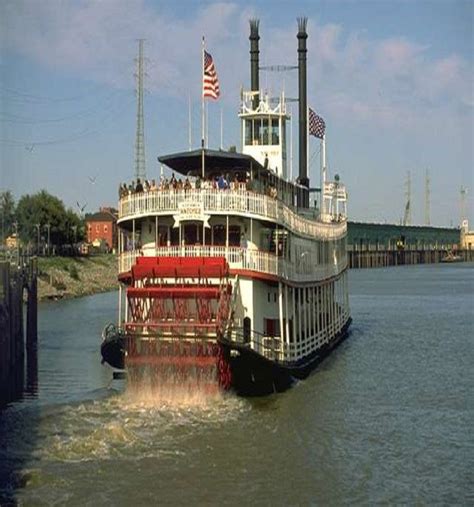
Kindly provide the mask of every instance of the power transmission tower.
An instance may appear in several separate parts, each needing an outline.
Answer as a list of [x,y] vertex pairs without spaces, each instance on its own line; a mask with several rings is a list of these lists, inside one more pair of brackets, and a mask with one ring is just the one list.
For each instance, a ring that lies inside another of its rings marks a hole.
[[426,169],[425,182],[425,225],[431,225],[430,216],[430,209],[431,205],[430,200],[431,193],[430,186],[430,178],[429,171],[430,170]]
[[405,191],[406,201],[403,221],[403,225],[411,225],[412,221],[411,212],[411,175],[410,171],[407,171],[407,178],[405,184]]
[[144,58],[143,51],[144,39],[139,39],[139,49],[138,58],[136,59],[137,67],[136,78],[137,92],[137,116],[136,131],[135,154],[135,178],[139,178],[143,181],[146,177],[145,156],[144,125],[144,103],[143,105],[144,89],[143,85],[144,77]]

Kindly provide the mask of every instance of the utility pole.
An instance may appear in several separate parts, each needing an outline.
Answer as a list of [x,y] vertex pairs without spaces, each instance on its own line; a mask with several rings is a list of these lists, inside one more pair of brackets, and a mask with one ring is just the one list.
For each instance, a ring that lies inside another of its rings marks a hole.
[[18,230],[18,222],[16,221],[12,224],[15,231],[16,246],[17,258],[17,264],[19,264],[20,256],[20,240]]
[[430,214],[430,198],[431,194],[430,185],[430,178],[429,171],[430,170],[426,169],[425,180],[425,225],[431,225]]
[[143,102],[144,98],[143,88],[144,74],[144,64],[143,49],[144,39],[139,39],[139,49],[138,58],[136,59],[137,65],[136,81],[137,89],[136,91],[137,95],[136,142],[135,143],[135,179],[141,178],[142,182],[146,178],[145,155],[144,126],[144,106]]
[[40,249],[40,227],[41,227],[40,223],[36,223],[35,226],[37,229],[37,255],[39,255]]
[[406,201],[403,221],[403,225],[411,225],[412,221],[411,212],[411,172],[407,170],[407,178],[405,184],[405,191]]
[[466,200],[467,192],[468,192],[467,188],[461,185],[460,190],[460,223],[461,225],[466,218]]
[[46,223],[44,227],[47,229],[47,254],[49,257],[50,251],[50,229],[51,225],[48,223],[47,225]]

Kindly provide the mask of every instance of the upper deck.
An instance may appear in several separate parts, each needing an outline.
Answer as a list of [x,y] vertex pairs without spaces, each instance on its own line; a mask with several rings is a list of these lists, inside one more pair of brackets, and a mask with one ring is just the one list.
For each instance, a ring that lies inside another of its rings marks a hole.
[[304,210],[304,216],[278,198],[246,190],[241,187],[222,190],[213,188],[180,190],[171,189],[165,190],[160,189],[126,195],[119,200],[119,218],[118,223],[122,224],[127,221],[152,216],[172,215],[180,221],[196,219],[205,220],[212,215],[232,215],[261,220],[277,224],[300,236],[321,240],[333,240],[338,239],[345,235],[347,229],[345,216],[341,214],[321,216],[317,214],[316,210]]

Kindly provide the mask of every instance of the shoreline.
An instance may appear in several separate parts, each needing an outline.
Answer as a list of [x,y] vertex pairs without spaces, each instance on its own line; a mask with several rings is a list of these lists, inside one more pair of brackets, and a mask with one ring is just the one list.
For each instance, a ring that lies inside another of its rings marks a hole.
[[70,299],[111,291],[117,288],[117,280],[118,270],[116,254],[104,254],[85,257],[47,257],[38,259],[38,301],[52,301]]

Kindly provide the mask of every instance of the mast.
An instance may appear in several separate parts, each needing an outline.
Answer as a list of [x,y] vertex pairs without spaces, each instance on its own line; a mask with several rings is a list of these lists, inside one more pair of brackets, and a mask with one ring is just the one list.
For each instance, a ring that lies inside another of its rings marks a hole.
[[205,47],[205,39],[203,35],[202,40],[202,59],[201,68],[202,72],[201,83],[201,114],[202,126],[201,124],[202,129],[201,146],[202,158],[201,162],[202,168],[202,176],[204,179],[205,171],[205,151],[204,153],[205,147],[205,112],[204,89],[204,71],[205,59],[204,55]]

